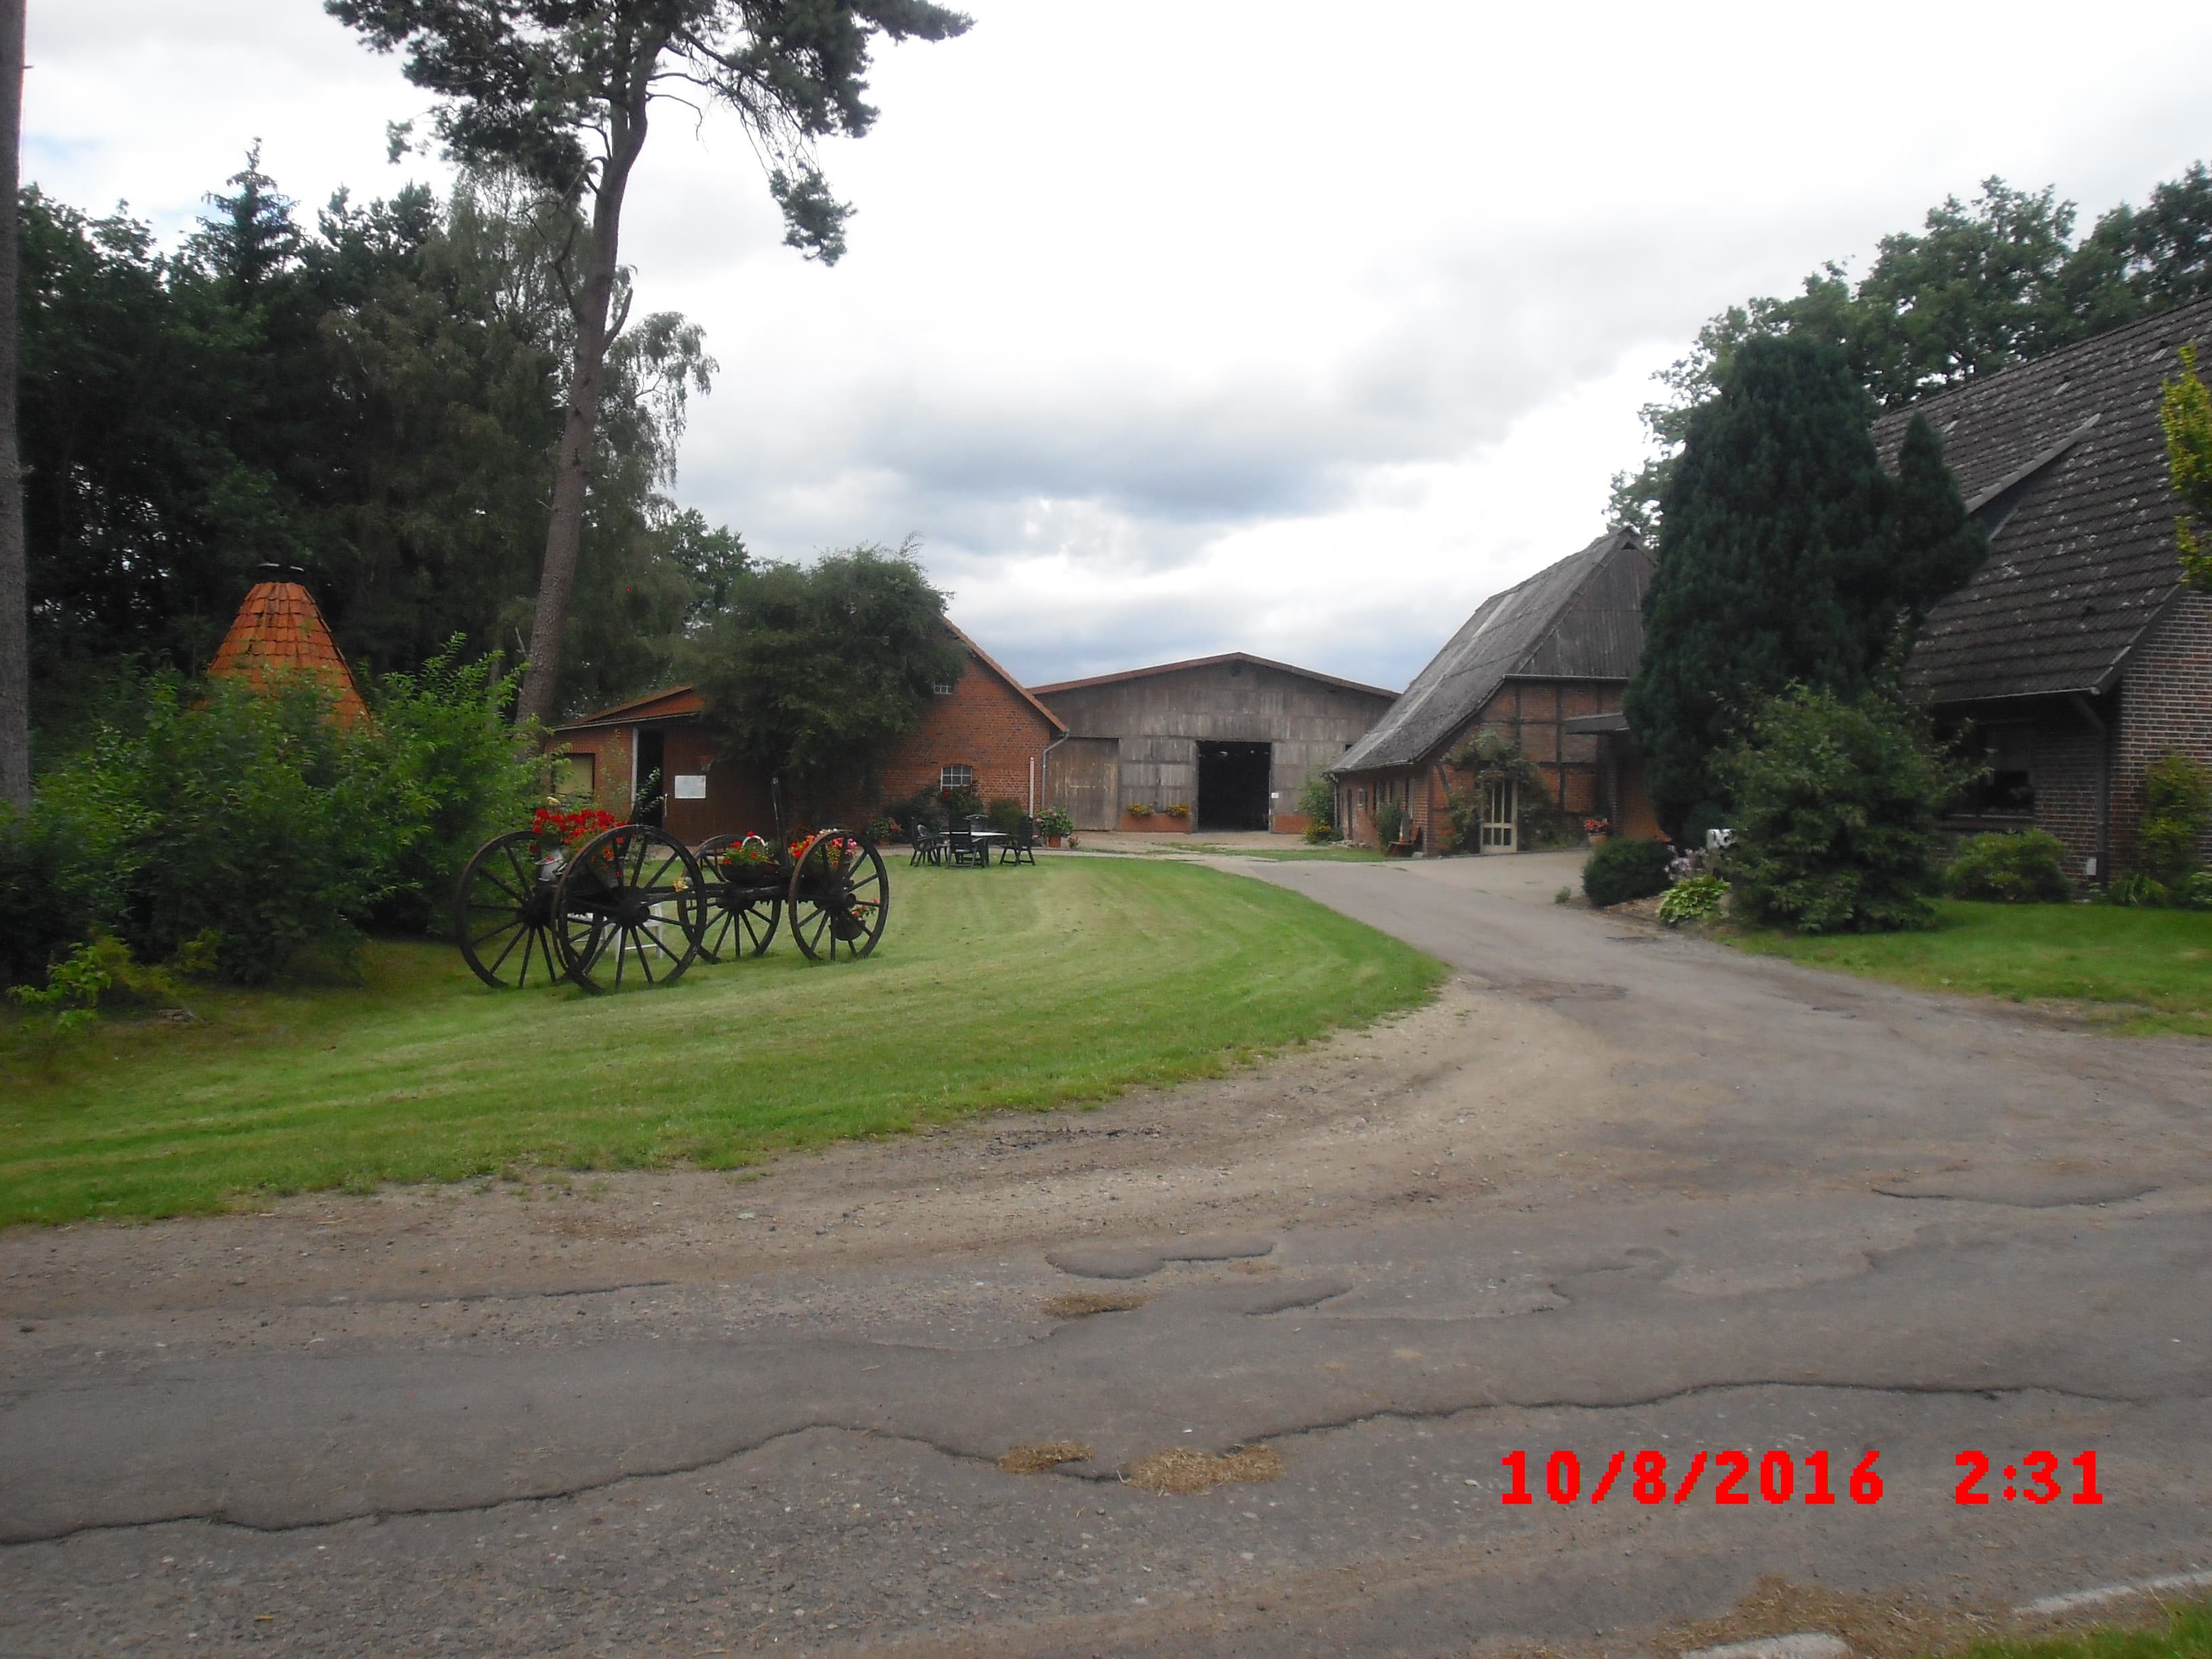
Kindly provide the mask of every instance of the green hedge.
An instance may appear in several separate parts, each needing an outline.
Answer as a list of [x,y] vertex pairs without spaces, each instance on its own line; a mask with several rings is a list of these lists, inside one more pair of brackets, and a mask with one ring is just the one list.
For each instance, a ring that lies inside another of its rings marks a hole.
[[2065,848],[2056,836],[2039,830],[1977,835],[1964,843],[1944,872],[1943,884],[1947,894],[1954,898],[2013,902],[2066,901],[2073,897],[2073,885],[2064,872]]
[[1660,893],[1668,886],[1668,866],[1674,856],[1668,844],[1661,841],[1616,840],[1594,852],[1583,867],[1582,881],[1584,892],[1592,906],[1601,908]]

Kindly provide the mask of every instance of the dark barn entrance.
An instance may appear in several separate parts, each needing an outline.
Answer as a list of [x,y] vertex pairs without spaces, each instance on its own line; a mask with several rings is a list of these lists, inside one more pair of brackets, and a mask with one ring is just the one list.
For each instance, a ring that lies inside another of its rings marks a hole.
[[1195,805],[1196,827],[1202,830],[1266,831],[1271,828],[1270,790],[1272,745],[1267,743],[1200,743],[1197,746],[1198,800]]
[[665,796],[668,785],[665,775],[665,733],[661,728],[641,728],[637,733],[636,762],[637,779],[631,817],[633,822],[658,828],[663,824]]

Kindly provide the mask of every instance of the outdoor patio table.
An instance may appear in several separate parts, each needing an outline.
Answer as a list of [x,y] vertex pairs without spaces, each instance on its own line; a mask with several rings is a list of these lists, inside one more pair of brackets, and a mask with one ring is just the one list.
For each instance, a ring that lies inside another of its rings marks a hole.
[[976,831],[972,833],[970,839],[981,854],[984,864],[988,865],[993,849],[997,844],[1009,841],[1011,837],[1002,831]]

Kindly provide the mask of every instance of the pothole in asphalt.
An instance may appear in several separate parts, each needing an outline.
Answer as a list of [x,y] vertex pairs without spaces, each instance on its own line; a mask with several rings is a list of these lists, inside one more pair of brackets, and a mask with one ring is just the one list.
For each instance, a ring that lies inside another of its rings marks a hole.
[[2158,1190],[2155,1187],[2122,1178],[2008,1176],[1989,1176],[1963,1179],[1933,1178],[1877,1185],[1871,1189],[1878,1195],[1904,1200],[1976,1202],[2003,1206],[2037,1209],[2121,1203],[2146,1196]]
[[1148,1303],[1150,1297],[1132,1291],[1073,1291],[1051,1297],[1042,1306],[1046,1316],[1058,1320],[1075,1320],[1095,1315],[1132,1310]]
[[1250,1235],[1188,1237],[1156,1245],[1118,1246],[1073,1246],[1047,1252],[1045,1259],[1053,1267],[1073,1276],[1110,1279],[1129,1279],[1150,1276],[1171,1261],[1225,1261],[1269,1255],[1276,1247],[1274,1240]]
[[1047,1472],[1061,1465],[1090,1461],[1092,1455],[1091,1449],[1083,1443],[1066,1442],[1030,1443],[1012,1447],[997,1460],[999,1468],[1010,1473],[1029,1474]]

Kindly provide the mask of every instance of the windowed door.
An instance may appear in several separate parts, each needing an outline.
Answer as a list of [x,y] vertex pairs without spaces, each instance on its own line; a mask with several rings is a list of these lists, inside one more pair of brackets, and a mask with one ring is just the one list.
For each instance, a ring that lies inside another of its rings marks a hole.
[[1485,787],[1480,843],[1482,851],[1511,852],[1516,850],[1517,785],[1510,780],[1492,782]]

